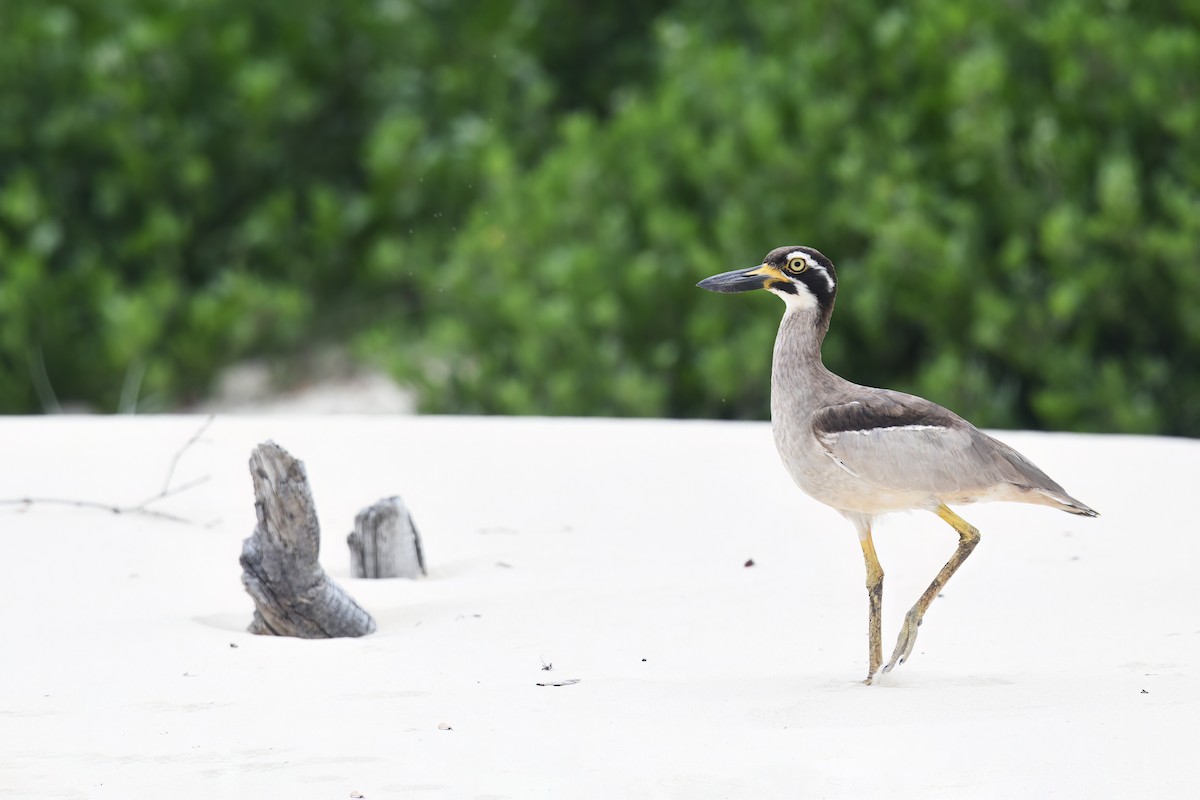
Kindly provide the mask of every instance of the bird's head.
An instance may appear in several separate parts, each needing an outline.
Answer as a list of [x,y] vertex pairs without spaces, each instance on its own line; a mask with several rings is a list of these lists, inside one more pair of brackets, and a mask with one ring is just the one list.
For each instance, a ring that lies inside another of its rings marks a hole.
[[727,293],[764,289],[781,297],[790,308],[818,309],[827,314],[831,312],[836,294],[837,280],[833,263],[815,248],[796,245],[775,248],[768,253],[760,265],[747,269],[734,270],[709,277],[699,282],[697,286],[711,291]]

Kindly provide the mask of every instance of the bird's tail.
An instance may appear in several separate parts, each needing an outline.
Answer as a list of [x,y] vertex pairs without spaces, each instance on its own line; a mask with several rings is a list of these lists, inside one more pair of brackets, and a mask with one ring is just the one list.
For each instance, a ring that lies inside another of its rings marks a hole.
[[1040,495],[1046,499],[1046,503],[1069,513],[1087,517],[1098,517],[1099,513],[1085,504],[1062,492],[1054,492],[1038,487],[1032,487],[1032,491]]
[[1001,443],[1001,452],[1008,462],[1018,473],[1013,483],[1032,495],[1031,500],[1036,497],[1035,502],[1040,502],[1080,516],[1093,517],[1099,516],[1098,512],[1067,494],[1063,488],[1022,454]]

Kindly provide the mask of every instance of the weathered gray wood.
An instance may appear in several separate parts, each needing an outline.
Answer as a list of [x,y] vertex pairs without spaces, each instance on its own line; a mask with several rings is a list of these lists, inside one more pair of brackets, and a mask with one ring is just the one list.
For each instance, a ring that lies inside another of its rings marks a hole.
[[258,523],[252,535],[244,541],[240,562],[243,568],[242,582],[257,608],[248,630],[253,633],[315,638],[356,637],[376,630],[374,619],[339,586],[330,579],[318,563],[320,530],[304,464],[271,440],[257,446],[251,454],[250,470],[254,486]]
[[352,575],[358,578],[417,578],[426,574],[419,533],[407,508],[398,496],[383,499],[356,514],[354,529],[347,538],[351,556]]

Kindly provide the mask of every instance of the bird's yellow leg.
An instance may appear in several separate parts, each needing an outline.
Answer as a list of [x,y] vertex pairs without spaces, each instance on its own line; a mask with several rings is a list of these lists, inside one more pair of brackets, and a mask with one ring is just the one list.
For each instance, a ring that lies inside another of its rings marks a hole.
[[869,601],[869,671],[865,683],[870,685],[882,662],[881,618],[882,591],[884,574],[874,547],[869,525],[860,531],[860,540],[866,567],[866,585]]
[[959,533],[959,543],[955,552],[907,614],[893,654],[888,664],[882,669],[887,672],[908,658],[914,647],[918,628],[928,607],[944,586],[974,549],[980,538],[979,531],[964,520],[942,503],[935,511],[938,516],[954,528]]

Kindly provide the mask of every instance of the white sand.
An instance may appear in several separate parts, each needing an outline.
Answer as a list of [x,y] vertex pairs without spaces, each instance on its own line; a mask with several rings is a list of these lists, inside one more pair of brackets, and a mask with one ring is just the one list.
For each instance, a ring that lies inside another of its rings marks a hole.
[[[876,687],[861,686],[866,656],[866,603],[861,556],[850,525],[789,485],[763,424],[398,417],[394,418],[221,418],[179,464],[178,481],[212,473],[212,481],[162,504],[162,509],[217,524],[211,528],[47,506],[0,516],[0,797],[154,798],[545,797],[1111,798],[1199,796],[1192,760],[1200,740],[1200,615],[1194,598],[1200,552],[1195,515],[1180,508],[1196,497],[1200,442],[1157,438],[1000,434],[1105,516],[1093,521],[1033,506],[982,505],[962,512],[983,531],[983,542],[927,616],[913,658]],[[253,605],[240,586],[239,547],[255,523],[247,459],[252,444],[271,437],[306,461],[325,528],[323,564],[378,619],[379,633],[358,640],[308,641],[251,636],[243,631]],[[202,418],[0,418],[0,498],[39,494],[130,504],[158,491],[171,456]],[[345,535],[358,508],[393,492],[406,498],[422,530],[432,575],[419,582],[349,580]],[[889,650],[901,616],[953,549],[955,534],[930,514],[895,516],[876,536],[885,570],[885,638]],[[553,689],[536,683],[571,678],[581,682]]]

